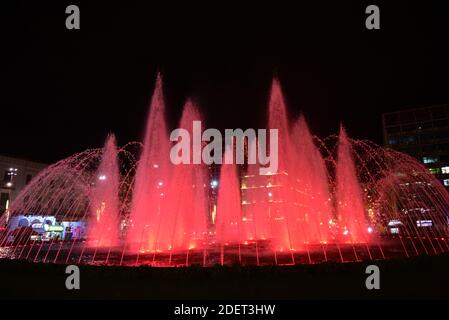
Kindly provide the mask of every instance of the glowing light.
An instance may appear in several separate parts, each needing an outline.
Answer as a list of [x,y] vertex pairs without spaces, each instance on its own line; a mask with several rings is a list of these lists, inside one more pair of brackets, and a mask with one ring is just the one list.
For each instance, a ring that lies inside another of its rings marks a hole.
[[102,181],[103,181],[107,179],[106,175],[101,175],[97,178]]
[[367,229],[368,233],[372,233],[373,232],[373,228],[372,227],[368,227],[368,231]]
[[214,188],[218,186],[218,181],[216,180],[212,180],[211,183],[212,188]]
[[391,226],[389,227],[394,226],[401,225],[402,223],[401,221],[397,220],[391,220],[390,222],[389,220],[388,226]]
[[12,182],[9,182],[5,185],[8,187],[12,187],[13,183],[12,185]]
[[390,232],[393,234],[398,234],[399,232],[399,228],[390,228]]
[[213,206],[212,215],[212,223],[215,224],[216,218],[217,209],[216,205]]

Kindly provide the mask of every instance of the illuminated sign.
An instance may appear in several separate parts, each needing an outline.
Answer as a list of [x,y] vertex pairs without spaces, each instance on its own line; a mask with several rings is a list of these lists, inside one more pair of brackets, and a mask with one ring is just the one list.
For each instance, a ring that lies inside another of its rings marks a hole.
[[416,221],[417,227],[431,227],[432,225],[432,220],[418,220]]
[[42,223],[35,223],[30,226],[34,229],[42,229],[44,228],[44,224]]
[[388,226],[393,226],[402,225],[402,222],[398,220],[391,220],[390,222],[389,220]]
[[398,234],[399,232],[399,228],[391,228],[390,231],[392,234]]
[[65,229],[64,228],[63,226],[47,226],[49,227],[45,230],[52,232],[61,232]]

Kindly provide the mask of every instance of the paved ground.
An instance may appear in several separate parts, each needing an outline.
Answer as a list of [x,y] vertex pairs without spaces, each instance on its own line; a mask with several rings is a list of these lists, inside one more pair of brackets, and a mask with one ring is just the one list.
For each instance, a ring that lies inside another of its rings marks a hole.
[[30,299],[61,298],[65,299],[118,298],[145,299],[252,299],[357,298],[449,298],[449,253],[437,256],[426,256],[403,259],[384,260],[373,263],[379,266],[381,290],[369,290],[365,289],[365,270],[368,263],[335,263],[273,267],[243,267],[239,266],[225,267],[217,266],[209,268],[195,267],[177,268],[125,267],[107,267],[85,266],[80,267],[81,275],[81,290],[68,291],[65,287],[65,266],[50,264],[35,264],[23,261],[0,260],[1,289],[0,298],[25,298]]

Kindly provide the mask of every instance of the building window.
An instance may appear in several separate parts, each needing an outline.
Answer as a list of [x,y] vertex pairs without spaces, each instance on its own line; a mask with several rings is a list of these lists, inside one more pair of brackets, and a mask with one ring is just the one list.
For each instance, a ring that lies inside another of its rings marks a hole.
[[396,134],[401,132],[401,127],[399,126],[395,126],[391,127],[387,127],[386,130],[388,134]]
[[398,140],[395,138],[391,138],[388,140],[388,143],[389,145],[393,145],[398,143]]
[[406,111],[401,113],[400,114],[400,118],[403,123],[410,123],[415,121],[415,116],[413,112],[411,111]]
[[4,174],[4,182],[12,182],[13,177],[18,175],[17,174],[18,169],[16,168],[9,168],[9,170],[5,171]]
[[399,115],[398,113],[394,113],[392,114],[386,114],[385,117],[385,121],[387,126],[396,125],[400,124]]
[[446,166],[441,168],[441,172],[444,174],[449,174],[449,166]]
[[449,179],[444,179],[443,182],[444,186],[449,186]]
[[0,196],[0,209],[2,210],[6,209],[6,204],[9,199],[9,194],[7,193],[1,193]]
[[438,162],[438,158],[434,157],[423,157],[423,163],[426,164],[434,163]]
[[403,139],[403,143],[406,144],[411,144],[416,143],[416,139],[415,136],[405,136]]
[[12,176],[11,172],[9,171],[5,171],[4,176],[4,182],[11,182]]
[[403,125],[402,127],[402,131],[416,131],[416,124],[410,124],[406,125]]
[[440,169],[438,168],[431,168],[429,169],[430,173],[436,175],[434,174],[438,174],[440,173]]
[[415,116],[418,121],[424,121],[431,120],[430,113],[428,110],[424,109],[425,110],[416,110],[415,112]]
[[433,127],[439,128],[441,127],[443,128],[448,126],[448,121],[446,120],[438,120],[433,122]]
[[438,119],[447,118],[447,116],[446,109],[443,107],[436,107],[432,109],[432,116],[434,119]]

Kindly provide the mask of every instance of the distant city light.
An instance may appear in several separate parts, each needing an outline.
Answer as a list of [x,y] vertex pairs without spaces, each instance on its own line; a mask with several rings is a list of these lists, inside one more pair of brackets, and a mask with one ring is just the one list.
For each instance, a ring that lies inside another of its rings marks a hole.
[[106,175],[101,175],[97,178],[102,181],[103,181],[107,179]]
[[394,226],[401,225],[402,223],[401,221],[397,220],[390,220],[388,224],[389,227]]
[[393,234],[399,234],[399,228],[390,228],[390,232]]
[[423,159],[422,160],[424,164],[427,164],[434,163],[438,162],[438,158],[434,157],[423,157]]
[[9,182],[5,185],[8,187],[12,187],[12,182]]
[[432,225],[432,220],[418,220],[416,221],[417,227],[431,227]]
[[373,232],[373,228],[372,227],[368,227],[368,233],[372,233]]
[[158,185],[158,186],[162,186],[163,184],[163,182],[159,182]]
[[272,197],[272,193],[270,191],[268,194],[269,197]]
[[159,167],[158,164],[154,164],[153,167],[154,168],[158,168]]
[[211,186],[214,188],[218,186],[218,181],[216,180],[212,180],[211,182]]

